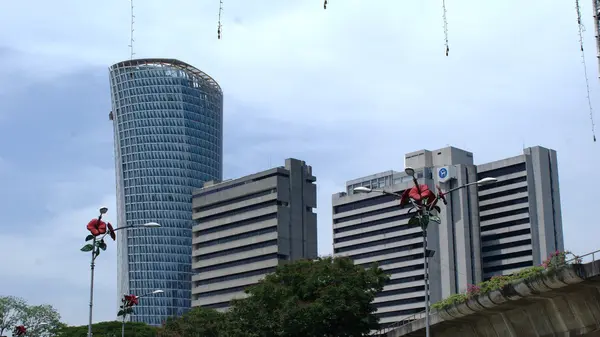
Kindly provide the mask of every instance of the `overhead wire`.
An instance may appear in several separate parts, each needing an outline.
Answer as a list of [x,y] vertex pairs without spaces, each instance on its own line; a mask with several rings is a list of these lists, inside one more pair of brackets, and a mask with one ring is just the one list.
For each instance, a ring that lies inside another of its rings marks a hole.
[[589,111],[589,115],[591,123],[591,127],[593,142],[596,142],[595,127],[593,109],[591,99],[590,91],[590,87],[584,49],[583,36],[586,29],[582,22],[581,9],[579,0],[575,0],[575,4],[577,16],[578,28],[579,39],[581,55],[582,62],[583,66],[586,89],[586,95]]

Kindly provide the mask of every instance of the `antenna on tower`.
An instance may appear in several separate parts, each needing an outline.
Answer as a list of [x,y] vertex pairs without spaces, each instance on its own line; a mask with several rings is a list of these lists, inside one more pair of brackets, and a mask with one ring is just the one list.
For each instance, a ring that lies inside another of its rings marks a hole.
[[133,45],[135,40],[134,39],[134,26],[135,20],[134,22],[135,17],[134,12],[134,1],[130,0],[131,8],[131,14],[130,33],[130,42],[129,46],[130,50],[130,59],[133,59],[134,55],[135,55]]
[[221,35],[222,29],[221,19],[223,8],[223,1],[221,0],[219,0],[219,6],[218,23],[218,29],[217,31],[218,39],[221,39]]

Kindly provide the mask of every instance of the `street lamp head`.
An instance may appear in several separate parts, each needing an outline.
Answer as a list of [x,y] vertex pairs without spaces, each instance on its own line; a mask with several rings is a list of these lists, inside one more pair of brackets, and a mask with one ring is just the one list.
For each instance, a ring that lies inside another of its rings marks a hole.
[[154,294],[164,293],[164,291],[162,290],[156,290],[151,293]]
[[146,223],[142,225],[143,227],[152,228],[156,228],[161,227],[161,225],[155,222],[148,222],[150,223]]
[[356,187],[353,191],[356,193],[368,193],[372,192],[372,189],[367,187],[362,186],[360,187]]
[[106,214],[108,210],[109,209],[105,206],[101,206],[99,210],[100,214]]
[[491,177],[488,177],[481,179],[477,181],[477,185],[481,186],[482,185],[488,185],[486,184],[496,183],[498,181],[497,178]]
[[414,177],[415,173],[415,170],[414,169],[410,167],[406,167],[404,171],[408,176]]

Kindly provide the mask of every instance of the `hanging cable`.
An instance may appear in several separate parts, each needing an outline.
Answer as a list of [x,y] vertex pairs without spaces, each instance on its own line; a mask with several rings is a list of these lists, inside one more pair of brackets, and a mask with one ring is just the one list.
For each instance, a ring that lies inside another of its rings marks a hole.
[[328,9],[327,8],[328,1],[326,0],[324,0],[324,9]]
[[589,110],[589,114],[591,123],[591,129],[594,143],[595,141],[596,143],[595,127],[593,111],[590,94],[590,88],[587,67],[585,57],[583,41],[583,37],[585,30],[585,28],[582,22],[581,14],[581,10],[579,0],[575,0],[575,3],[577,15],[578,29],[580,46],[581,56],[584,72],[585,81],[586,85],[587,101]]
[[130,42],[129,46],[130,50],[130,59],[132,60],[135,54],[133,44],[134,46],[134,22],[135,24],[134,18],[135,20],[134,11],[134,4],[133,0],[130,0],[131,7],[130,12],[131,17],[130,26]]
[[446,4],[445,0],[442,0],[443,12],[443,24],[445,40],[445,46],[446,48],[445,53],[447,57],[449,55],[449,51],[448,32],[448,28],[447,15]]
[[221,39],[222,28],[221,19],[223,8],[223,2],[224,1],[220,0],[219,8],[218,21],[218,27],[217,31],[218,39]]

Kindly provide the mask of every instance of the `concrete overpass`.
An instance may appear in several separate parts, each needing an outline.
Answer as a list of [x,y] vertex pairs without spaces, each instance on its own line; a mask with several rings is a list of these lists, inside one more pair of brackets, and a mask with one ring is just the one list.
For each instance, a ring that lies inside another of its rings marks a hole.
[[[575,336],[600,337],[600,260],[591,263],[567,265],[552,273],[545,275],[534,281],[520,281],[510,285],[501,291],[497,290],[451,307],[433,312],[430,316],[430,337],[571,337]],[[425,336],[425,318],[421,317],[385,332],[384,336],[395,337],[405,336],[410,337]]]

